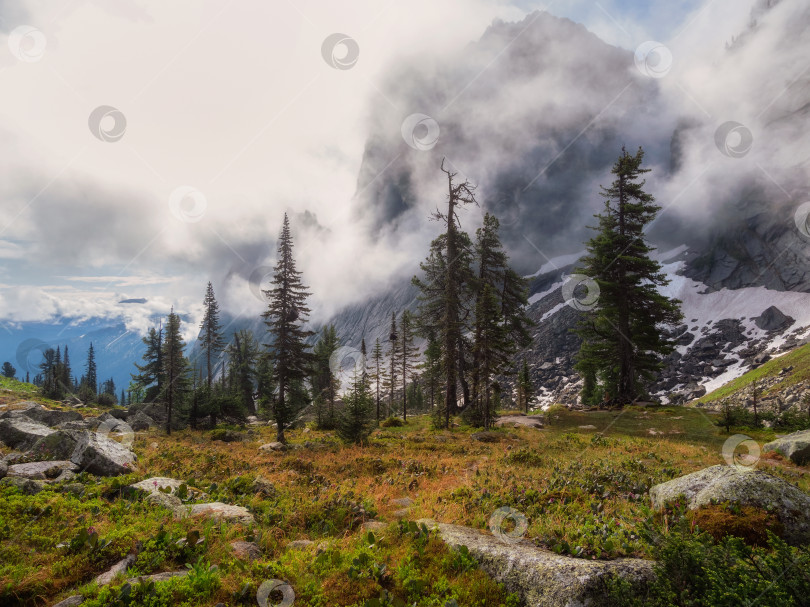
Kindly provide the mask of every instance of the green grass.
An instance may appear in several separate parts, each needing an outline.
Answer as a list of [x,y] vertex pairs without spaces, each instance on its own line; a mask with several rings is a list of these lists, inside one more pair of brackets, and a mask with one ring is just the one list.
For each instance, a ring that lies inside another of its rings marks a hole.
[[766,378],[779,376],[783,368],[793,366],[793,370],[784,375],[783,379],[761,395],[767,396],[785,389],[790,386],[803,381],[810,380],[810,344],[806,344],[779,357],[768,361],[759,367],[748,372],[724,385],[701,398],[696,402],[704,404],[724,398],[749,388],[754,381]]

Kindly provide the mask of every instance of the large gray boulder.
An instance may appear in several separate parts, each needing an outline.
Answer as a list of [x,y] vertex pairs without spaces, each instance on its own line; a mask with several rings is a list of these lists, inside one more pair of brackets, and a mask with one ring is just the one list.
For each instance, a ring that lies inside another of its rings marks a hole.
[[253,515],[244,507],[217,502],[200,504],[194,504],[190,506],[184,506],[183,509],[191,516],[201,516],[218,520],[225,520],[236,521],[245,524],[253,524],[255,521]]
[[680,495],[684,495],[688,509],[695,509],[715,503],[730,503],[761,508],[771,511],[778,517],[784,529],[783,537],[788,542],[797,545],[810,543],[810,496],[789,483],[762,471],[740,466],[716,465],[654,486],[649,490],[653,507],[661,509],[668,503],[677,500]]
[[145,431],[157,426],[156,422],[152,418],[140,411],[135,414],[128,417],[126,421],[134,431]]
[[13,448],[22,450],[26,449],[34,444],[39,440],[55,432],[46,425],[32,420],[24,415],[20,414],[15,414],[0,420],[0,440],[7,446]]
[[85,432],[80,435],[70,459],[75,464],[82,470],[100,476],[115,476],[131,472],[136,459],[135,454],[117,442],[101,434],[93,432]]
[[606,590],[606,578],[616,575],[626,580],[640,593],[654,577],[653,562],[641,559],[623,558],[610,561],[595,561],[559,555],[539,548],[525,540],[512,543],[474,529],[457,525],[438,523],[424,518],[418,523],[424,523],[430,528],[437,528],[442,539],[449,547],[456,549],[464,545],[483,569],[495,580],[504,584],[508,591],[518,594],[527,607],[589,607],[603,604]]
[[79,469],[71,461],[41,461],[25,463],[15,464],[8,467],[8,476],[39,480],[55,480],[65,471],[75,472]]
[[775,451],[789,458],[797,465],[804,465],[810,462],[810,430],[805,430],[792,433],[765,444],[763,448],[766,451]]
[[794,322],[793,318],[784,314],[776,306],[771,306],[763,311],[760,316],[756,317],[754,321],[757,327],[765,331],[774,331],[779,329],[786,328]]
[[51,461],[70,460],[78,442],[86,431],[82,430],[77,430],[59,429],[38,440],[28,448],[25,454],[25,459],[29,461]]
[[63,423],[70,422],[81,421],[82,417],[80,413],[74,410],[66,411],[42,408],[31,408],[24,411],[24,415],[33,420],[51,427]]

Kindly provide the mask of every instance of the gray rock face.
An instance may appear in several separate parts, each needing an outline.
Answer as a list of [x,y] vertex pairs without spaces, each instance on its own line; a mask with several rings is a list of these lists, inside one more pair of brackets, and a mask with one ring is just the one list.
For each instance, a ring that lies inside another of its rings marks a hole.
[[517,415],[511,415],[509,416],[502,416],[497,419],[494,424],[496,426],[502,426],[515,427],[522,426],[538,428],[543,428],[543,418],[539,416]]
[[30,495],[34,495],[45,489],[45,482],[17,477],[7,477],[0,480],[0,485],[9,486],[9,485],[17,487],[23,494]]
[[127,422],[134,431],[144,431],[157,426],[156,422],[151,417],[140,411],[135,414],[127,418]]
[[97,433],[85,432],[79,437],[70,460],[81,469],[100,476],[114,476],[128,473],[132,471],[132,467],[136,460],[136,455],[115,441]]
[[254,542],[239,541],[235,541],[230,544],[236,556],[242,560],[253,561],[258,560],[262,558],[262,552],[260,547]]
[[14,464],[8,467],[8,476],[39,480],[53,480],[60,476],[66,470],[74,472],[79,468],[69,461],[42,461],[36,462]]
[[652,487],[649,492],[654,507],[660,509],[668,502],[676,500],[679,495],[685,495],[689,510],[709,505],[714,501],[718,503],[728,502],[746,506],[753,506],[773,511],[784,527],[784,539],[790,543],[798,545],[810,542],[810,496],[789,483],[759,470],[723,465],[716,465]]
[[805,430],[792,433],[768,443],[764,445],[763,451],[775,451],[789,458],[797,465],[804,465],[810,462],[810,430]]
[[196,516],[201,515],[209,518],[218,519],[234,520],[246,524],[253,524],[255,521],[253,516],[246,508],[239,506],[226,504],[221,502],[210,502],[212,503],[196,504],[183,508],[188,511],[190,516]]
[[617,575],[628,581],[640,592],[653,577],[653,562],[640,559],[623,558],[610,561],[595,561],[563,556],[539,548],[526,541],[507,543],[497,537],[463,526],[438,523],[427,519],[419,521],[438,529],[442,540],[452,548],[465,546],[483,569],[495,580],[504,584],[509,591],[517,593],[528,607],[594,607],[604,603],[605,581],[608,576]]
[[[59,429],[44,437],[39,439],[36,443],[29,448],[25,455],[27,459],[38,461],[51,461],[70,460],[78,442],[87,430],[77,430]],[[77,422],[67,422],[72,424]]]
[[114,565],[107,571],[99,575],[95,579],[95,581],[98,586],[103,586],[111,583],[119,573],[123,574],[135,560],[135,555],[129,555]]
[[81,421],[82,417],[80,413],[76,411],[65,411],[40,408],[32,408],[23,412],[26,416],[33,420],[49,426],[55,426],[61,423],[70,422]]
[[36,422],[21,414],[17,414],[0,420],[0,440],[9,447],[22,450],[26,449],[34,444],[39,440],[55,432],[46,425]]
[[81,595],[74,595],[63,600],[52,606],[55,607],[76,607],[80,605],[84,602],[84,597]]
[[771,306],[763,311],[761,315],[754,319],[756,326],[765,331],[772,331],[786,328],[794,323],[794,319],[784,314],[776,306]]
[[4,460],[0,460],[0,479],[4,478],[7,474],[8,470],[8,465]]

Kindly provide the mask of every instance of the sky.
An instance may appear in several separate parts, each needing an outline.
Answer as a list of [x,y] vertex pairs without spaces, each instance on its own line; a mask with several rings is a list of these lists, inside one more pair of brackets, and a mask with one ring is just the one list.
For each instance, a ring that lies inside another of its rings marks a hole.
[[[324,320],[348,303],[384,285],[387,278],[415,264],[414,249],[369,242],[358,219],[357,183],[374,107],[388,102],[383,83],[396,65],[455,53],[480,37],[493,20],[518,21],[537,9],[580,22],[606,42],[632,51],[647,41],[660,41],[677,52],[703,53],[709,65],[719,43],[746,27],[752,3],[738,0],[638,1],[419,0],[403,3],[391,0],[238,2],[234,1],[0,1],[0,275],[0,323],[15,324],[63,316],[125,318],[128,328],[145,332],[154,313],[165,314],[170,307],[199,318],[206,281],[212,281],[222,306],[232,314],[259,314],[265,305],[257,289],[266,282],[274,257],[274,245],[285,211],[295,226],[307,227],[295,250],[312,294],[313,319]],[[710,79],[697,61],[687,76],[695,83]],[[712,111],[708,103],[678,85],[704,114]],[[144,305],[120,305],[118,301],[145,297]],[[711,29],[711,48],[704,34]]]

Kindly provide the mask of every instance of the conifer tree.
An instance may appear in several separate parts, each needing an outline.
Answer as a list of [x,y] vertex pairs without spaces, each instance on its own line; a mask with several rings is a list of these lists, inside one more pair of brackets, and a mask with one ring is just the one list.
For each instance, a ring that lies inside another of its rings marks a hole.
[[[426,275],[424,280],[414,277],[413,282],[420,290],[420,325],[425,328],[433,327],[440,338],[442,353],[442,365],[445,381],[444,427],[449,427],[451,415],[456,411],[458,398],[457,388],[460,381],[463,387],[465,380],[463,376],[465,319],[468,315],[469,291],[472,280],[470,261],[471,251],[469,236],[459,228],[458,208],[470,204],[475,204],[475,186],[466,181],[455,183],[456,173],[444,168],[444,160],[441,167],[448,180],[447,212],[435,212],[434,219],[444,222],[445,232],[432,243],[429,257],[421,266]],[[464,388],[465,402],[468,391]]]
[[386,381],[387,376],[382,345],[377,337],[372,353],[371,360],[371,373],[368,379],[375,384],[376,420],[379,424],[380,418],[381,389]]
[[485,428],[489,428],[491,424],[493,415],[492,394],[492,387],[494,375],[509,364],[511,349],[509,345],[509,337],[500,312],[500,308],[497,295],[491,285],[485,284],[476,306],[476,339],[474,349],[476,368],[480,373],[480,389],[477,397],[479,401],[478,405],[483,415],[483,424]]
[[[339,341],[335,326],[331,324],[322,328],[319,340],[316,344],[313,352],[315,360],[314,366],[313,385],[315,393],[315,400],[318,429],[333,429],[336,423],[334,407],[340,385],[340,381],[333,369],[334,363],[333,358],[339,347]],[[325,417],[323,410],[324,404],[328,404],[328,411]],[[338,361],[338,366],[343,361]]]
[[389,367],[387,376],[385,380],[384,388],[389,392],[388,412],[390,416],[394,406],[394,401],[395,389],[397,385],[397,377],[399,357],[399,338],[396,317],[396,312],[392,311],[389,338],[389,347],[387,354]]
[[97,368],[95,359],[95,355],[93,343],[91,342],[88,350],[86,366],[86,380],[88,385],[92,390],[94,394],[97,392]]
[[278,394],[273,400],[273,412],[277,427],[277,441],[285,443],[284,429],[293,419],[297,412],[294,408],[297,403],[294,399],[288,399],[290,388],[296,385],[297,394],[302,392],[302,381],[312,373],[313,355],[308,350],[306,339],[314,334],[300,325],[306,320],[310,311],[306,306],[306,300],[309,294],[300,277],[301,273],[297,271],[292,251],[293,245],[288,217],[285,213],[277,250],[278,256],[270,289],[263,291],[269,300],[268,309],[263,315],[272,339],[268,346],[273,363],[274,381]]
[[427,346],[425,350],[425,357],[423,362],[420,366],[423,370],[422,377],[427,389],[430,409],[433,409],[440,394],[442,377],[441,366],[441,350],[440,345],[434,335],[429,334]]
[[641,147],[634,156],[623,149],[611,172],[616,177],[609,188],[601,188],[605,203],[604,211],[596,216],[599,221],[596,234],[587,244],[587,254],[578,272],[592,278],[599,287],[599,297],[594,308],[586,312],[576,331],[583,340],[576,367],[583,375],[595,371],[602,392],[619,405],[628,404],[645,393],[647,387],[661,367],[662,358],[673,351],[674,345],[661,328],[680,322],[679,301],[665,297],[657,289],[669,283],[658,262],[649,257],[654,248],[646,242],[645,229],[654,219],[660,207],[654,204],[654,198],[643,189],[645,182],[639,178],[650,170],[641,168],[644,153]]
[[340,438],[347,443],[364,444],[367,440],[374,427],[373,414],[374,399],[367,384],[362,381],[362,371],[355,366],[352,385],[348,393],[343,395],[344,407],[338,422],[337,431]]
[[403,419],[407,422],[407,381],[414,369],[415,360],[417,356],[418,352],[414,344],[413,327],[411,315],[409,311],[405,310],[402,314],[400,325],[400,332],[398,349],[399,369],[402,375],[403,411]]
[[60,374],[60,381],[62,388],[63,395],[71,391],[72,387],[71,376],[71,368],[69,356],[68,346],[65,345]]
[[143,401],[148,402],[154,402],[163,399],[163,389],[165,384],[163,360],[163,331],[161,322],[158,328],[150,328],[148,335],[141,340],[146,346],[146,350],[143,355],[144,365],[134,364],[139,372],[131,375],[133,382],[144,390]]
[[533,396],[534,391],[532,382],[527,361],[524,359],[522,367],[517,379],[517,402],[518,408],[522,410],[528,415],[529,410],[529,404]]
[[[12,379],[16,376],[16,370],[10,362],[7,361],[3,363],[2,369],[2,373],[4,377]],[[26,379],[27,382],[27,376]]]
[[166,430],[167,434],[171,434],[172,417],[173,413],[178,412],[188,383],[188,362],[185,357],[184,352],[185,344],[181,334],[181,321],[179,315],[173,312],[173,307],[167,318],[166,334],[163,343],[163,349],[162,358],[164,367],[163,372],[166,379],[165,394],[167,413]]
[[369,386],[368,363],[367,349],[364,335],[361,339],[361,345],[360,349],[361,357],[361,379],[365,385]]
[[252,415],[256,414],[255,406],[253,397],[256,374],[256,364],[260,353],[259,344],[250,330],[242,329],[235,333],[233,340],[227,350],[230,362],[230,373],[234,378],[236,387],[243,409]]
[[204,305],[204,315],[200,327],[201,330],[199,339],[200,347],[205,353],[206,361],[208,389],[211,390],[213,375],[213,362],[217,355],[225,349],[225,343],[222,333],[222,328],[219,319],[219,307],[214,294],[212,283],[209,280],[207,287],[203,305]]

